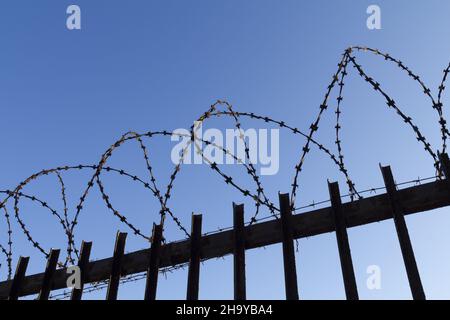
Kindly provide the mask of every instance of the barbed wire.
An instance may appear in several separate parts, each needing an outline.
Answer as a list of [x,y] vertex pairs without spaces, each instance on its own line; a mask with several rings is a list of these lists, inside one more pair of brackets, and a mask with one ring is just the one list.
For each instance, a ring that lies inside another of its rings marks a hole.
[[400,60],[392,57],[391,55],[382,52],[376,49],[366,47],[356,46],[352,48],[364,52],[369,52],[382,57],[387,61],[393,62],[401,69],[407,73],[410,78],[411,78],[420,85],[422,89],[424,94],[429,98],[432,104],[432,108],[438,112],[439,119],[439,123],[441,127],[442,139],[442,154],[446,149],[446,144],[447,136],[449,132],[446,126],[446,121],[443,115],[443,104],[441,100],[442,94],[445,87],[444,85],[447,77],[448,72],[450,72],[450,64],[444,71],[444,76],[440,85],[438,94],[438,98],[437,103],[431,92],[431,89],[427,86],[425,84],[421,78],[416,74]]
[[[11,224],[7,206],[12,206],[16,221],[29,243],[47,259],[49,252],[34,237],[24,221],[20,206],[21,200],[26,199],[46,209],[59,223],[67,239],[66,258],[58,264],[63,267],[74,263],[79,256],[78,246],[75,240],[76,229],[87,198],[95,185],[99,191],[102,199],[108,209],[122,224],[147,243],[151,240],[151,236],[143,232],[129,219],[127,214],[116,209],[107,190],[102,178],[105,174],[114,173],[141,185],[155,197],[160,207],[159,215],[160,223],[164,229],[167,215],[173,221],[178,229],[189,239],[190,234],[177,215],[169,206],[176,179],[192,150],[201,157],[201,160],[227,184],[254,203],[255,211],[247,223],[248,225],[271,218],[278,219],[279,208],[269,198],[250,155],[250,147],[246,140],[246,136],[241,123],[244,118],[255,120],[274,125],[304,139],[304,143],[295,166],[291,192],[291,205],[294,212],[326,203],[330,200],[316,202],[296,208],[296,198],[299,191],[300,176],[306,159],[313,147],[324,153],[334,164],[344,177],[348,187],[348,196],[352,202],[356,196],[360,200],[363,194],[376,191],[376,189],[358,191],[344,160],[344,154],[341,133],[341,119],[346,77],[349,73],[348,67],[350,63],[360,76],[364,80],[379,94],[385,99],[388,107],[394,110],[412,130],[418,140],[432,159],[439,179],[441,172],[437,156],[431,145],[413,121],[398,105],[381,85],[367,74],[362,65],[357,62],[356,53],[368,52],[383,57],[385,61],[393,63],[419,84],[424,93],[430,100],[438,115],[442,141],[441,152],[445,152],[449,133],[443,113],[443,104],[442,99],[448,74],[450,70],[450,63],[445,70],[436,99],[423,80],[400,60],[378,50],[360,46],[346,48],[328,86],[316,117],[306,133],[283,121],[252,113],[236,111],[230,103],[224,100],[218,100],[199,116],[187,133],[163,131],[149,131],[145,133],[129,132],[125,133],[105,150],[96,164],[58,167],[39,171],[20,182],[14,189],[1,191],[6,196],[0,203],[8,230],[8,245],[0,244],[0,251],[6,257],[8,268],[8,280],[11,276],[13,252],[14,247]],[[146,145],[146,141],[156,137],[184,139],[185,143],[182,148],[163,193],[154,174],[155,170],[150,159],[150,152]],[[206,140],[199,136],[199,128],[210,119],[222,117],[230,118],[237,133],[236,137],[243,147],[244,152],[242,160],[235,153],[212,141]],[[111,167],[107,164],[115,152],[127,143],[132,141],[136,142],[142,153],[148,177],[143,178],[121,169]],[[53,208],[45,201],[23,192],[31,183],[49,175],[55,175],[59,185],[62,213]],[[329,101],[336,87],[337,93],[335,111],[336,116],[335,139],[336,153],[313,137],[317,133],[322,118],[329,107]],[[206,155],[203,145],[221,152],[243,167],[244,171],[254,184],[254,189],[245,188],[221,168],[222,164],[217,163]],[[63,175],[73,171],[93,171],[75,206],[73,218],[70,218],[66,186]],[[259,218],[263,206],[271,213],[268,217]],[[228,228],[218,228],[222,231]]]

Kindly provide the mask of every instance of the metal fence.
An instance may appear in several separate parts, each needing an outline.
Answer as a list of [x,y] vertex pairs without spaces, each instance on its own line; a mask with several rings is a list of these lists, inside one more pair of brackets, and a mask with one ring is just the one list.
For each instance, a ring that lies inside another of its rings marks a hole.
[[[72,289],[70,295],[71,300],[81,300],[85,284],[107,281],[106,300],[117,300],[120,282],[123,277],[144,272],[146,277],[146,287],[142,297],[146,300],[156,300],[159,270],[188,263],[189,268],[186,295],[186,300],[197,300],[200,286],[199,277],[202,261],[230,254],[234,255],[234,299],[239,300],[246,300],[246,278],[245,255],[246,250],[282,242],[286,299],[297,300],[299,296],[294,246],[294,240],[335,231],[339,253],[346,296],[350,300],[358,300],[358,294],[348,237],[346,229],[389,219],[394,221],[410,287],[414,299],[421,300],[426,298],[422,285],[404,215],[414,214],[450,205],[450,182],[448,178],[400,189],[395,184],[391,167],[380,167],[386,190],[383,194],[342,203],[338,182],[328,184],[331,206],[299,214],[293,214],[293,209],[288,194],[279,194],[280,218],[249,225],[244,223],[244,206],[233,204],[233,229],[206,235],[202,233],[202,215],[193,215],[190,236],[187,240],[162,244],[163,230],[161,225],[154,225],[150,248],[126,254],[125,249],[127,234],[118,232],[112,257],[97,261],[89,261],[92,242],[82,242],[78,263],[81,273],[81,287]],[[58,268],[59,250],[51,250],[44,273],[26,276],[29,257],[19,257],[14,279],[0,283],[0,298],[14,300],[26,295],[37,294],[40,301],[49,299],[51,291],[66,288],[68,277],[72,274],[65,268]],[[450,162],[447,154],[440,154],[440,166],[446,177],[450,177]]]

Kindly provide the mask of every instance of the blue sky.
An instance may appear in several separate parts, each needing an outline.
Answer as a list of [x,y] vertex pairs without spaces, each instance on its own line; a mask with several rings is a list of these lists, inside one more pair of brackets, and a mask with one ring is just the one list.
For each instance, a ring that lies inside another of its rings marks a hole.
[[[0,31],[2,46],[0,53],[0,90],[2,150],[0,172],[1,189],[12,189],[25,178],[42,169],[63,165],[96,164],[103,152],[125,132],[187,128],[217,99],[227,99],[237,110],[270,116],[306,131],[315,118],[327,86],[346,47],[360,45],[381,49],[400,59],[422,78],[435,95],[449,60],[450,4],[445,1],[219,1],[43,1],[15,0],[0,3]],[[342,130],[345,158],[352,177],[359,189],[383,186],[378,164],[391,165],[397,182],[434,175],[433,162],[416,141],[411,131],[350,66],[344,91]],[[348,230],[360,295],[364,299],[410,299],[410,295],[393,221]],[[247,220],[253,214],[253,204],[204,166],[186,166],[176,181],[169,206],[188,230],[191,212],[203,212],[205,232],[232,225],[232,201],[245,203]],[[429,298],[450,299],[450,255],[445,244],[450,242],[448,208],[406,218],[425,290]],[[297,260],[300,297],[307,299],[345,299],[334,233],[299,241]],[[436,151],[440,146],[440,133],[436,115],[418,85],[393,64],[387,64],[379,57],[366,53],[355,53],[357,60],[417,123]],[[81,215],[76,240],[78,244],[84,239],[93,241],[93,259],[111,256],[116,230],[128,231],[106,208],[98,191],[94,188]],[[277,245],[248,252],[247,271],[249,299],[282,299],[284,295],[281,248]],[[115,206],[148,234],[158,217],[158,204],[147,191],[131,181],[112,175],[104,176],[105,185]],[[328,199],[327,179],[340,181],[342,194],[346,191],[343,178],[330,161],[315,149],[306,160],[296,207]],[[277,202],[277,191],[289,192],[295,165],[305,140],[281,130],[280,137],[280,171],[276,176],[263,177],[262,181],[271,200]],[[65,246],[64,235],[58,223],[41,208],[25,201],[20,205],[23,216],[32,233],[46,249]],[[201,272],[200,298],[232,298],[232,258],[205,262]],[[156,138],[147,143],[160,187],[164,187],[171,173],[170,151],[174,144],[168,138]],[[145,177],[145,167],[137,146],[129,143],[114,154],[109,164]],[[39,196],[56,208],[63,209],[55,177],[45,177],[27,186],[25,191]],[[184,298],[187,272],[181,270],[161,278],[158,298]],[[42,271],[45,259],[29,244],[14,221],[15,262],[19,254],[31,256],[30,273]],[[71,215],[91,172],[65,172]],[[335,91],[316,138],[335,152],[334,121]],[[66,27],[66,8],[71,4],[79,5],[82,12],[82,30],[69,31]],[[382,30],[368,30],[366,9],[372,3],[381,7]],[[382,269],[382,290],[368,290],[366,268],[376,264]],[[119,298],[142,298],[143,282],[121,286]],[[126,250],[131,251],[146,247],[148,243],[130,234]],[[165,228],[168,241],[184,238],[169,219]],[[239,169],[233,166],[223,168],[248,185],[252,182]],[[224,129],[232,125],[231,120],[215,119],[206,126]],[[242,120],[243,128],[272,128],[261,122]],[[103,297],[102,292],[85,296],[92,298]],[[6,278],[4,259],[0,273]]]

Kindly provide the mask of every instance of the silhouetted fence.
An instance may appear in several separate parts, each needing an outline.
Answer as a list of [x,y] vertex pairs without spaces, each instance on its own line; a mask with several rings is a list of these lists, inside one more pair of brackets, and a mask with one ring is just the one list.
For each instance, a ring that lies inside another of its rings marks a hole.
[[[82,242],[78,266],[81,272],[81,289],[72,289],[71,300],[81,300],[84,284],[108,280],[106,297],[109,301],[117,299],[121,277],[146,271],[146,287],[143,296],[145,300],[154,300],[156,297],[159,269],[189,262],[186,300],[197,300],[199,295],[200,261],[230,254],[234,254],[234,299],[239,300],[246,300],[245,250],[282,242],[286,297],[289,301],[299,299],[294,245],[293,240],[313,236],[329,232],[336,232],[337,241],[346,296],[350,300],[358,300],[358,293],[347,231],[348,228],[364,225],[393,218],[395,225],[413,299],[424,300],[425,296],[404,216],[450,205],[450,161],[446,153],[440,156],[440,166],[446,179],[397,190],[390,167],[381,167],[386,193],[342,204],[338,183],[328,183],[331,206],[300,214],[293,214],[288,194],[279,194],[280,218],[265,222],[249,225],[244,224],[244,206],[233,204],[234,229],[202,236],[202,215],[192,215],[192,226],[190,238],[183,241],[162,244],[162,227],[154,224],[151,248],[124,254],[127,234],[118,232],[114,249],[113,257],[97,261],[89,262],[92,243]],[[13,280],[0,283],[0,298],[14,300],[27,295],[38,294],[38,299],[47,300],[51,291],[66,288],[69,275],[66,268],[56,269],[60,250],[51,250],[44,273],[29,276],[25,276],[29,257],[20,257]]]

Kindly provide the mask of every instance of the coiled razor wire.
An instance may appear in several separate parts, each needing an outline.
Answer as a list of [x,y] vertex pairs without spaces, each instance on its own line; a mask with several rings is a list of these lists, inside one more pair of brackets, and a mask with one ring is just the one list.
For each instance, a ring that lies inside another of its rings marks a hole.
[[[13,242],[11,222],[7,207],[12,206],[15,219],[29,243],[47,259],[50,253],[34,237],[22,217],[20,203],[24,199],[44,208],[59,222],[67,239],[65,260],[58,263],[61,267],[74,264],[79,255],[75,239],[75,231],[85,202],[91,190],[97,186],[105,205],[114,216],[137,236],[151,242],[151,236],[144,233],[128,219],[126,214],[116,210],[102,180],[102,175],[114,173],[138,183],[155,197],[160,206],[160,223],[164,228],[167,215],[188,239],[190,234],[170,207],[169,203],[177,176],[181,170],[191,147],[214,172],[220,176],[225,183],[253,201],[255,206],[255,211],[247,223],[248,225],[270,218],[278,219],[279,209],[268,197],[250,156],[250,152],[241,123],[243,117],[274,125],[306,140],[301,150],[294,172],[291,192],[291,206],[294,211],[301,209],[310,208],[328,201],[323,201],[296,208],[296,197],[299,191],[299,179],[307,156],[313,147],[324,153],[344,176],[348,187],[348,194],[342,197],[349,197],[352,202],[355,197],[361,199],[363,193],[376,192],[377,189],[358,191],[345,165],[342,139],[340,134],[342,107],[344,87],[349,65],[379,94],[384,98],[389,109],[393,110],[411,129],[417,140],[432,159],[437,173],[433,178],[440,179],[442,175],[437,156],[432,147],[413,120],[398,105],[381,85],[367,74],[363,67],[357,61],[355,54],[367,52],[383,58],[387,62],[394,63],[419,85],[423,92],[430,100],[432,109],[437,112],[442,141],[441,152],[446,152],[449,133],[444,115],[442,98],[450,69],[450,64],[446,67],[436,98],[421,78],[400,60],[378,50],[360,46],[346,48],[328,86],[317,115],[306,133],[283,121],[252,113],[235,111],[230,102],[218,100],[193,123],[189,135],[166,131],[151,131],[144,133],[126,132],[102,154],[97,164],[69,166],[62,166],[50,169],[45,169],[33,174],[21,182],[13,190],[0,190],[5,197],[0,203],[7,228],[6,245],[0,243],[0,252],[6,259],[9,280],[12,276]],[[187,141],[179,155],[179,160],[174,166],[164,193],[158,185],[145,141],[155,137],[186,138]],[[222,116],[231,118],[234,127],[238,132],[238,137],[244,148],[244,158],[240,159],[231,151],[211,141],[207,141],[198,136],[199,127],[208,120]],[[108,166],[108,161],[121,146],[132,141],[136,141],[141,151],[149,177],[143,178],[121,169]],[[23,190],[34,181],[49,175],[55,176],[60,188],[60,197],[63,204],[62,213],[52,207],[46,202],[33,195],[26,194]],[[241,165],[254,183],[254,189],[250,190],[242,186],[222,169],[220,165],[207,157],[204,153],[203,144],[210,146],[228,156]],[[331,95],[338,86],[335,110],[336,117],[335,136],[336,153],[314,138],[314,134],[319,130],[320,121],[328,108]],[[93,172],[84,189],[74,210],[73,219],[70,218],[67,202],[67,190],[63,175],[68,172],[89,170]],[[258,218],[262,206],[270,212],[268,217]],[[84,290],[94,290],[103,286],[99,282]],[[140,277],[132,276],[121,280],[130,281]],[[168,272],[181,267],[176,266],[163,271]]]

